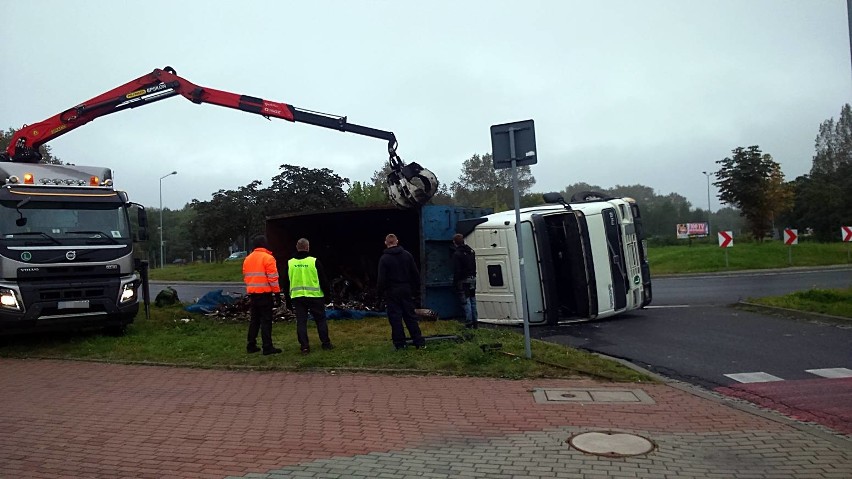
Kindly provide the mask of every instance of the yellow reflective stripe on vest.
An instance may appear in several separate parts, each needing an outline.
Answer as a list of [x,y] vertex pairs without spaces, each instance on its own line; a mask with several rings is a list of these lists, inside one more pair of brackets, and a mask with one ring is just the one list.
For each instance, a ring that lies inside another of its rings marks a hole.
[[288,262],[288,275],[290,282],[290,298],[303,297],[324,297],[323,293],[320,287],[317,270],[315,266],[316,258],[312,257],[308,257],[301,259],[291,258]]

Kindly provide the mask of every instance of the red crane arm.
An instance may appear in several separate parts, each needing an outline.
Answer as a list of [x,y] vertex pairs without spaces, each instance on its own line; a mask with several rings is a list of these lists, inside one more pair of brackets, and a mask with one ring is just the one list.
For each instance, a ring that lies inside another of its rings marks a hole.
[[25,125],[14,133],[5,152],[0,153],[0,161],[35,163],[41,161],[40,146],[97,118],[130,108],[135,108],[180,94],[196,104],[207,103],[257,114],[268,118],[273,117],[293,122],[299,122],[386,140],[388,144],[389,162],[392,171],[387,175],[386,186],[390,199],[402,208],[417,207],[427,203],[438,190],[438,182],[435,174],[415,163],[405,164],[396,153],[397,143],[395,135],[391,132],[349,123],[346,117],[316,112],[295,107],[291,105],[199,86],[179,77],[170,66],[152,72],[111,90],[36,124]]
[[14,133],[6,150],[6,161],[34,163],[42,159],[38,150],[40,146],[97,118],[130,108],[135,108],[180,94],[196,104],[207,103],[289,121],[307,123],[323,127],[387,140],[392,164],[401,162],[396,154],[396,136],[391,132],[348,123],[346,117],[332,115],[301,109],[285,103],[198,86],[177,75],[174,69],[165,67],[131,81],[38,123],[24,126]]

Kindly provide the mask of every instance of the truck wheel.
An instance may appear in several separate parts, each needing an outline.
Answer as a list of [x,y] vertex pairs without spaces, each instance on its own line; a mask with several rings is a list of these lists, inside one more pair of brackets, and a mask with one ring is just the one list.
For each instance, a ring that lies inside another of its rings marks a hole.
[[599,192],[591,191],[581,191],[571,196],[570,202],[585,202],[603,200],[611,196]]

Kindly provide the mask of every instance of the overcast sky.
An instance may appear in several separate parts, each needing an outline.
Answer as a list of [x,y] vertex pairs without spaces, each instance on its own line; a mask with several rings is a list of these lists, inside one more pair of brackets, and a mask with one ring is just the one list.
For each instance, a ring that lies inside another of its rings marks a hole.
[[[842,0],[708,0],[396,1],[196,1],[169,2],[0,0],[0,50],[5,65],[0,70],[0,125],[2,129],[38,122],[167,64],[194,84],[349,117],[350,122],[395,132],[401,158],[431,168],[444,184],[457,180],[464,159],[491,151],[490,125],[529,119],[535,120],[539,164],[532,167],[536,192],[555,191],[580,181],[607,187],[640,183],[654,188],[658,194],[680,193],[696,207],[707,208],[707,180],[701,171],[710,171],[737,146],[758,145],[780,163],[788,181],[809,171],[820,122],[839,115],[852,90],[846,3]],[[180,208],[193,199],[208,200],[218,189],[235,189],[259,178],[266,187],[282,163],[329,169],[351,180],[367,181],[388,157],[384,141],[302,124],[296,124],[175,97],[154,104],[105,116],[48,143],[63,162],[112,167],[117,186],[143,205],[158,207],[161,182],[164,207]],[[711,186],[713,211],[720,206]],[[179,174],[159,180],[174,169]]]

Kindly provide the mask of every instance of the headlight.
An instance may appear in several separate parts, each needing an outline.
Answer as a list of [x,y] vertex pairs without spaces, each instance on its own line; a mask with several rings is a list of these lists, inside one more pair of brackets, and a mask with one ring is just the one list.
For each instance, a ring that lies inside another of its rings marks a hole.
[[0,307],[7,309],[10,309],[18,311],[22,311],[21,303],[15,290],[7,288],[0,288]]
[[134,300],[136,296],[135,282],[131,282],[123,285],[122,288],[119,300],[119,303],[122,304]]

